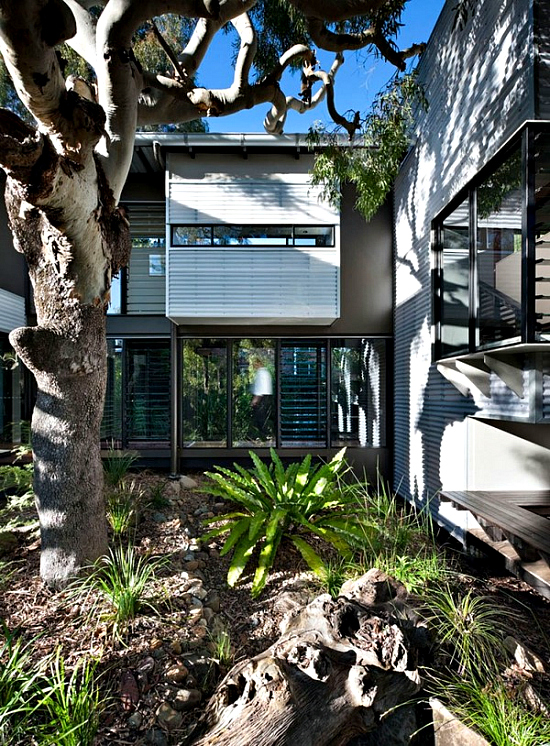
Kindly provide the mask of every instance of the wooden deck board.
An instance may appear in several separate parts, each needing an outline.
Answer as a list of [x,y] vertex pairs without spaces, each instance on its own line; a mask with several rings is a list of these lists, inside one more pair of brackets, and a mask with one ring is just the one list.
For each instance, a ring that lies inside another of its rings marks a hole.
[[546,555],[550,555],[550,519],[529,511],[526,506],[533,507],[550,504],[550,491],[533,492],[473,491],[442,491],[441,497],[449,500],[459,506],[467,509],[474,515],[516,537],[529,546]]

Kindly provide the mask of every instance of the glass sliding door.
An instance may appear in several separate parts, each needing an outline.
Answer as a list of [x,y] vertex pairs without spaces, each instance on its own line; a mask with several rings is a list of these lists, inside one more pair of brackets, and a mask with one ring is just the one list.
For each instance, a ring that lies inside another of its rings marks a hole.
[[279,374],[280,384],[280,447],[325,447],[327,443],[327,356],[326,341],[281,341]]
[[188,339],[183,341],[182,400],[182,431],[184,447],[222,447],[227,445],[228,421],[228,348],[226,340]]
[[270,447],[276,445],[276,414],[275,341],[267,339],[243,339],[232,342],[232,443],[234,447]]

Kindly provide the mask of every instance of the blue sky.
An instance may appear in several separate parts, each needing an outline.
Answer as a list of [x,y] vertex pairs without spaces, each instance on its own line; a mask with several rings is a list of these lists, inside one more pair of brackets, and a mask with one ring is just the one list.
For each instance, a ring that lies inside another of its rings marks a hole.
[[[337,74],[335,92],[337,109],[342,113],[350,109],[365,111],[376,94],[390,78],[396,68],[363,52],[346,53],[346,62]],[[402,49],[416,42],[427,41],[444,4],[445,0],[410,0],[402,17],[403,27],[397,42]],[[199,84],[209,87],[220,88],[228,86],[232,78],[232,70],[229,63],[228,37],[220,34],[211,47],[199,71]],[[253,109],[226,117],[207,119],[211,132],[263,132],[262,122],[269,106],[261,104]],[[306,132],[315,120],[327,120],[326,105],[323,101],[315,110],[303,115],[293,112],[289,113],[285,127],[285,133]],[[298,74],[284,80],[283,91],[295,95],[299,92],[300,82]],[[329,69],[333,56],[326,53],[325,60],[319,55],[325,69]]]

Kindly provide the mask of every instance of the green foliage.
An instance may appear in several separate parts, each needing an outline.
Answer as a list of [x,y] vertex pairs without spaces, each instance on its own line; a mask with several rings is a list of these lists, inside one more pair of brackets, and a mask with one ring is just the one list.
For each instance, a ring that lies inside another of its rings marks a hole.
[[114,535],[119,536],[126,534],[136,523],[138,512],[144,496],[143,490],[139,488],[135,481],[128,482],[121,482],[118,487],[107,495],[106,505],[107,507],[107,517]]
[[166,482],[158,480],[154,482],[149,488],[148,501],[148,505],[153,508],[159,510],[170,505],[170,500],[165,496]]
[[507,623],[511,626],[518,621],[516,615],[503,609],[501,605],[495,604],[488,598],[476,595],[472,590],[456,590],[447,584],[441,588],[430,592],[425,599],[425,604],[428,611],[427,621],[435,633],[438,643],[450,669],[457,671],[460,676],[466,676],[480,681],[489,679],[496,674],[503,659],[503,634]]
[[286,535],[290,538],[312,570],[318,574],[323,574],[323,562],[311,545],[303,539],[303,535],[314,535],[336,548],[342,556],[351,557],[353,544],[361,539],[362,529],[356,499],[341,484],[340,477],[347,470],[344,448],[328,463],[313,465],[309,454],[300,462],[292,463],[285,469],[275,451],[271,448],[271,463],[268,467],[253,451],[249,452],[254,465],[250,470],[235,464],[233,470],[217,465],[217,471],[206,473],[215,483],[203,489],[211,494],[228,499],[239,505],[242,509],[205,521],[205,523],[221,522],[223,524],[207,532],[205,539],[228,534],[221,551],[222,556],[234,551],[227,578],[229,586],[234,586],[240,578],[255,549],[259,551],[257,565],[252,585],[252,596],[258,596],[264,587],[281,541]]
[[108,486],[115,487],[119,486],[131,467],[139,458],[139,454],[134,451],[122,451],[111,447],[103,461],[105,481]]
[[10,465],[0,466],[0,491],[9,492],[18,495],[24,495],[32,491],[33,475],[33,465],[29,464],[22,467]]
[[528,711],[522,702],[511,692],[506,689],[501,682],[487,681],[482,682],[468,678],[456,678],[445,687],[445,696],[453,712],[467,725],[485,737],[494,746],[546,746],[550,741],[550,720],[545,716]]
[[350,183],[356,187],[357,195],[355,207],[366,219],[370,219],[383,204],[392,187],[402,160],[409,146],[409,132],[413,122],[413,113],[418,106],[425,105],[425,99],[414,73],[395,76],[385,89],[375,99],[372,109],[363,122],[360,135],[352,144],[343,144],[336,134],[329,134],[322,125],[310,131],[308,138],[310,146],[323,149],[316,155],[312,175],[312,184],[323,186],[323,197],[336,207],[340,206],[341,184]]
[[10,631],[2,624],[1,632],[2,640],[0,647],[0,743],[20,743],[20,738],[24,733],[31,717],[39,705],[37,698],[37,684],[40,674],[39,670],[32,671],[30,663],[31,657],[32,642],[25,644],[18,638],[16,633]]
[[230,632],[226,629],[218,629],[211,637],[210,649],[211,649],[213,656],[221,667],[228,668],[232,665],[234,657],[231,641]]
[[104,704],[100,695],[96,673],[97,661],[81,659],[69,675],[66,671],[65,663],[58,650],[50,663],[48,676],[46,680],[46,694],[41,704],[46,722],[40,730],[39,746],[93,746],[99,725],[100,714]]
[[[150,586],[155,580],[157,570],[166,563],[163,558],[152,558],[139,554],[132,545],[127,547],[119,546],[110,550],[108,555],[102,558],[91,568],[88,575],[76,580],[68,592],[68,599],[91,597],[95,599],[89,618],[99,618],[111,625],[113,638],[122,639],[130,624],[142,609],[155,610],[155,605],[148,593]],[[101,608],[106,603],[108,607],[107,613],[103,613]]]

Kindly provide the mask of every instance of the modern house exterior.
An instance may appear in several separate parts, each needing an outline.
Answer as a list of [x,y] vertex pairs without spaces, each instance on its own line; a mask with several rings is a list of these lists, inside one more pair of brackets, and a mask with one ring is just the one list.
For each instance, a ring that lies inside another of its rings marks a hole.
[[309,451],[326,458],[345,446],[356,467],[390,474],[391,442],[392,259],[391,209],[387,207],[368,225],[353,210],[353,195],[346,190],[340,211],[332,208],[308,182],[313,158],[303,136],[239,135],[146,135],[138,135],[132,171],[122,198],[130,217],[134,251],[128,268],[115,288],[108,320],[109,348],[109,382],[103,440],[139,450],[146,460],[169,462],[173,471],[247,456],[251,448],[267,455],[272,446],[284,457],[295,458]]
[[[115,283],[108,319],[109,379],[102,442],[138,450],[145,462],[170,468],[171,472],[243,458],[251,448],[266,456],[270,447],[293,459],[309,452],[326,459],[343,446],[357,469],[383,473],[406,500],[430,507],[437,520],[463,541],[482,540],[503,552],[511,568],[534,583],[550,582],[550,392],[550,33],[550,0],[480,0],[475,3],[447,0],[418,68],[429,107],[418,109],[411,147],[398,174],[392,200],[368,224],[353,210],[354,194],[345,187],[340,211],[325,203],[307,177],[313,158],[302,135],[142,134],[137,137],[134,160],[123,198],[131,220],[133,251],[129,266]],[[0,249],[10,269],[0,281],[0,334],[7,351],[7,331],[24,322],[24,280],[18,256],[7,252],[7,237]],[[18,419],[18,371],[3,368],[4,423]]]

